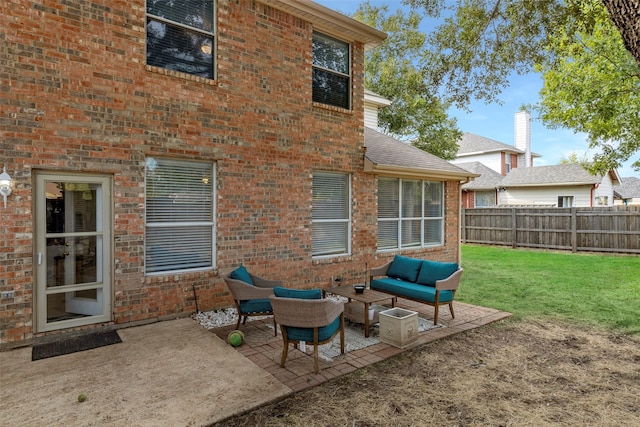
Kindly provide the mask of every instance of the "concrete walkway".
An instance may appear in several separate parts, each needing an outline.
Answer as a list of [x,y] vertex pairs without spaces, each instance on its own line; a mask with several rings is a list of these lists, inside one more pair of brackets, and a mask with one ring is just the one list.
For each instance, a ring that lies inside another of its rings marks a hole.
[[[31,346],[0,353],[0,426],[207,426],[293,393],[316,385],[432,341],[509,317],[509,313],[454,302],[457,317],[453,320],[446,309],[441,309],[440,320],[444,327],[421,333],[417,343],[406,349],[400,349],[381,343],[340,356],[332,362],[321,362],[319,375],[313,374],[313,360],[309,345],[306,353],[291,349],[285,369],[279,367],[282,344],[281,336],[274,337],[271,320],[250,321],[242,328],[247,338],[245,344],[236,349],[227,345],[224,339],[231,327],[208,331],[191,319],[178,319],[118,330],[123,343],[97,349],[31,362]],[[431,307],[400,299],[398,306],[419,311],[428,318],[433,315]],[[81,404],[77,398],[80,393],[87,394],[87,400]]]

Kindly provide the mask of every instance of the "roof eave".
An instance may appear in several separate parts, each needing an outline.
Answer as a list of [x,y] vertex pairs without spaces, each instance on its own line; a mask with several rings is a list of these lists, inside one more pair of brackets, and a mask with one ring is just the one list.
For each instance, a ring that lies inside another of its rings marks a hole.
[[481,175],[478,174],[470,173],[470,172],[463,174],[449,171],[435,170],[433,169],[429,170],[417,168],[413,168],[401,167],[393,165],[386,165],[376,164],[366,157],[364,171],[370,173],[381,175],[399,177],[421,178],[422,179],[426,178],[443,180],[448,181],[453,181],[451,180],[469,182]]
[[516,184],[508,184],[501,183],[499,187],[513,187],[511,188],[518,187],[539,187],[572,186],[586,186],[598,184],[595,182],[555,182],[553,183],[538,183]]
[[353,19],[343,14],[309,0],[260,0],[265,4],[286,12],[312,23],[318,30],[351,42],[363,42],[366,51],[379,45],[386,39],[387,35],[383,32]]

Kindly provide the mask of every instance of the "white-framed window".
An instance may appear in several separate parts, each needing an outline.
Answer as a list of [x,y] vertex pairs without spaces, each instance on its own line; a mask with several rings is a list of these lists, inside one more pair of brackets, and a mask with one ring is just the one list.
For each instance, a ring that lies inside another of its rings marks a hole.
[[596,202],[598,206],[608,206],[608,196],[597,196],[596,198]]
[[505,173],[509,173],[511,169],[511,154],[509,153],[505,153]]
[[350,175],[342,173],[324,172],[315,171],[313,175],[312,192],[312,257],[347,255],[352,251],[350,245],[351,239],[351,204]]
[[350,108],[350,44],[320,33],[314,32],[312,42],[313,63],[312,80],[312,98],[314,102],[330,105],[346,109]]
[[487,207],[496,206],[496,193],[494,189],[490,191],[474,191],[474,207]]
[[569,208],[573,207],[573,203],[574,197],[572,196],[559,196],[558,198],[558,202],[557,206],[560,207],[565,208]]
[[147,64],[165,69],[172,70],[210,79],[214,79],[214,37],[215,31],[214,8],[215,0],[146,0],[146,18]]
[[214,268],[215,262],[215,163],[155,158],[147,158],[145,173],[145,273],[156,274],[189,270]]
[[406,248],[442,245],[444,233],[444,182],[380,177],[378,181],[378,251],[393,250]]

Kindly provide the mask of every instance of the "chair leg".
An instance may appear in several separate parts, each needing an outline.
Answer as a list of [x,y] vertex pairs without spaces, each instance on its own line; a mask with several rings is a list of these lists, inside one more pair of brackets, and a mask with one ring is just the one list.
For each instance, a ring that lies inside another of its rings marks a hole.
[[281,359],[280,367],[283,368],[285,367],[285,363],[288,353],[289,341],[285,330],[282,327],[281,333],[283,337],[283,348],[282,352]]
[[244,325],[242,326],[246,325],[246,322],[248,317],[246,314],[243,319],[242,325]]
[[277,324],[275,319],[275,315],[273,318],[274,335],[275,336],[277,337]]
[[238,318],[236,326],[236,330],[238,330],[240,327],[241,322],[242,318],[242,316],[239,312],[238,314]]
[[434,307],[434,322],[433,320],[434,325],[436,325],[438,321],[439,308],[439,304],[436,303]]
[[313,349],[314,357],[314,373],[317,374],[319,373],[318,352],[318,327],[314,327],[314,336],[313,340],[314,350]]
[[453,306],[453,302],[452,301],[449,303],[449,307],[451,314],[452,318],[455,318]]

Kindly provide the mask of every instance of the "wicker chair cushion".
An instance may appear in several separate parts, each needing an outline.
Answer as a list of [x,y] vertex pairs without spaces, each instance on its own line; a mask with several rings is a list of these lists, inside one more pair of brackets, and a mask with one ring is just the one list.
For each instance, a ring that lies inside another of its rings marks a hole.
[[396,255],[387,272],[387,276],[411,282],[416,282],[419,273],[422,265],[422,260]]
[[[303,341],[311,343],[313,342],[313,328],[285,327],[287,332],[287,336],[290,341]],[[329,339],[340,329],[340,317],[338,316],[333,322],[326,326],[318,328],[318,341],[321,342]]]
[[428,260],[423,260],[419,275],[418,276],[416,282],[424,285],[435,286],[437,280],[442,280],[447,278],[457,271],[459,267],[457,263],[444,262],[440,262]]
[[243,301],[240,302],[240,309],[242,313],[272,313],[272,308],[269,298],[265,299],[258,299]]
[[253,281],[249,273],[245,267],[244,266],[240,266],[229,274],[229,277],[233,279],[240,280],[251,285],[254,285]]
[[319,289],[301,290],[282,287],[274,287],[274,294],[276,297],[287,298],[310,299],[322,299],[322,291]]

